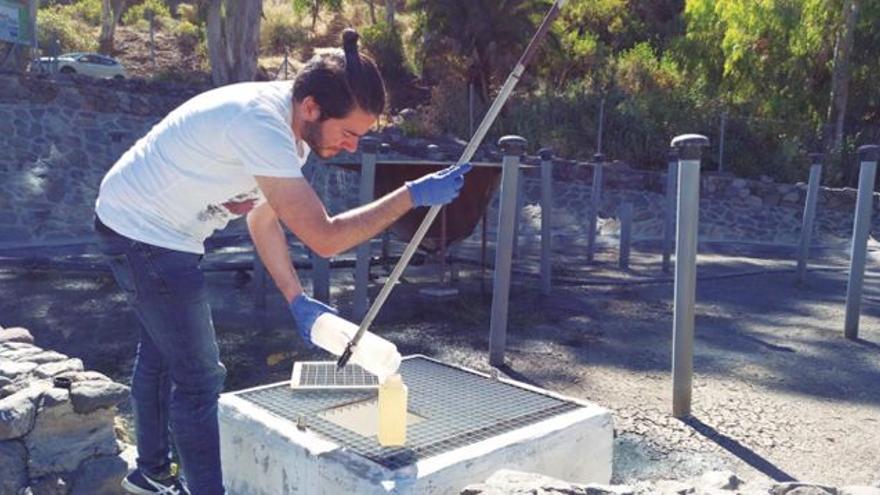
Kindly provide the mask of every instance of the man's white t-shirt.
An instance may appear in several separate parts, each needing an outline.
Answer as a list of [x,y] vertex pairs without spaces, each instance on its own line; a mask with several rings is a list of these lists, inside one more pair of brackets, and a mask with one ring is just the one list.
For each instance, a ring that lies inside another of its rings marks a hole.
[[265,200],[253,176],[264,176],[298,178],[303,176],[301,170],[310,151],[306,144],[297,141],[291,129],[292,109],[292,82],[242,82],[211,90],[194,97],[170,113],[118,160],[103,179],[96,205],[96,213],[103,223],[118,233],[135,240],[175,250],[204,254],[204,240]]

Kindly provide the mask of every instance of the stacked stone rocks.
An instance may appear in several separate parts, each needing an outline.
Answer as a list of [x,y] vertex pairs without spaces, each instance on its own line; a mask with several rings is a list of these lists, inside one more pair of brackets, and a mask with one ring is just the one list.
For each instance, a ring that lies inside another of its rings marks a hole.
[[63,494],[91,495],[120,493],[119,482],[128,470],[128,464],[120,456],[122,445],[117,439],[114,430],[115,407],[128,396],[128,388],[113,381],[101,373],[84,370],[82,361],[51,350],[45,350],[33,344],[33,337],[26,328],[0,328],[0,467],[0,494],[18,495]]
[[848,486],[840,488],[817,484],[794,482],[777,483],[767,482],[757,482],[747,483],[730,471],[718,471],[708,472],[698,477],[684,481],[676,480],[645,481],[630,485],[600,485],[596,484],[582,485],[570,483],[538,474],[518,472],[509,470],[499,470],[483,483],[468,486],[461,491],[461,495],[639,495],[647,494],[674,495],[722,495],[726,494],[757,495],[880,495],[880,481],[874,486]]

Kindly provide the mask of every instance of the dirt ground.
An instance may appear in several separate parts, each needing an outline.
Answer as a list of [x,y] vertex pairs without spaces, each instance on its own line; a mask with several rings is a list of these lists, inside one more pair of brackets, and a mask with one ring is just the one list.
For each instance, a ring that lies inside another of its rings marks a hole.
[[[848,262],[846,252],[822,251],[804,286],[797,286],[789,250],[768,246],[702,246],[698,269],[693,416],[684,421],[671,418],[671,362],[673,295],[672,279],[660,271],[660,255],[647,247],[634,250],[630,270],[618,270],[615,251],[605,248],[590,265],[582,255],[557,255],[555,262],[558,283],[549,297],[538,290],[537,254],[526,249],[515,262],[505,373],[509,377],[594,402],[613,410],[616,432],[614,482],[693,476],[712,469],[731,469],[747,480],[801,480],[837,485],[870,484],[880,479],[880,277],[875,256],[869,256],[858,341],[842,338]],[[0,253],[0,325],[29,327],[39,345],[82,358],[87,368],[99,370],[124,383],[129,379],[135,346],[136,322],[108,273],[84,269],[33,269]],[[440,301],[419,296],[418,288],[437,284],[435,264],[410,268],[376,321],[374,330],[396,343],[403,354],[419,353],[484,371],[489,369],[487,358],[492,279],[482,279],[480,270],[471,262],[460,266],[459,297]],[[280,296],[270,291],[265,311],[255,309],[253,283],[245,283],[233,270],[208,273],[218,339],[228,372],[227,391],[286,380],[294,360],[328,358],[326,353],[304,351]],[[334,270],[333,298],[344,314],[350,306],[352,270]],[[479,259],[477,246],[464,245],[453,254],[473,260]],[[222,265],[229,255],[215,255],[207,260]]]

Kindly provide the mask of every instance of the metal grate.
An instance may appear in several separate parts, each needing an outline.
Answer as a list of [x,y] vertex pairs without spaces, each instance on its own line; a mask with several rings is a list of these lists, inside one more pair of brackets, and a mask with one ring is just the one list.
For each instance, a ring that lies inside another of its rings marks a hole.
[[335,361],[331,362],[296,362],[292,372],[291,387],[295,389],[314,388],[378,388],[378,378],[357,365],[350,364],[339,370]]
[[321,413],[348,404],[353,405],[377,398],[377,390],[328,389],[313,389],[293,390],[286,383],[238,393],[239,397],[294,423],[303,418],[309,429],[389,469],[396,469],[436,455],[504,433],[582,407],[576,403],[560,399],[514,385],[495,380],[419,356],[404,359],[400,371],[409,390],[409,412],[425,420],[408,426],[406,447],[381,448],[374,436],[364,436],[326,419]]

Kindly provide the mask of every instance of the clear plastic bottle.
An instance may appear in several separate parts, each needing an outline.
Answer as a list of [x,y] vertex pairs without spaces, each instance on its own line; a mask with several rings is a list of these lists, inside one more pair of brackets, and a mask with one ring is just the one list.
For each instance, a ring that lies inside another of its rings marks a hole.
[[[358,365],[377,376],[381,384],[387,377],[397,372],[402,358],[395,345],[389,341],[367,331],[360,340],[351,357],[350,362]],[[324,313],[317,318],[311,329],[311,339],[314,344],[337,356],[341,355],[352,338],[358,330],[358,326],[331,313]]]
[[383,447],[396,446],[403,446],[406,442],[408,390],[399,374],[394,374],[389,376],[379,388],[378,395],[378,416],[379,420],[378,431],[378,441]]

